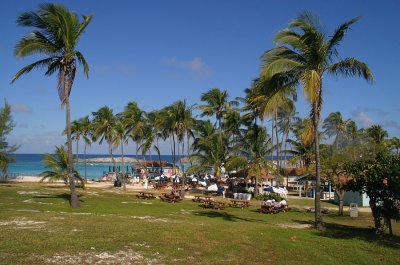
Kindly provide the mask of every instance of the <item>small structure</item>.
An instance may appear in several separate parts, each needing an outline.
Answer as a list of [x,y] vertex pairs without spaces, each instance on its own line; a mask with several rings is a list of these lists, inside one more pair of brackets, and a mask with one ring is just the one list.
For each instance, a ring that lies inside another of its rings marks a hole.
[[[298,185],[300,186],[299,195],[301,198],[302,191],[301,186],[303,186],[305,190],[306,196],[306,197],[310,197],[315,198],[315,190],[316,182],[315,178],[316,177],[311,174],[308,173],[297,179]],[[324,200],[330,200],[334,198],[334,193],[332,190],[332,183],[330,182],[326,179],[321,177],[321,199]]]
[[[369,198],[365,193],[349,191],[346,191],[344,197],[344,204],[345,206],[349,206],[351,203],[355,203],[360,207],[368,207],[369,205]],[[339,199],[335,193],[334,199],[334,203],[339,203]]]

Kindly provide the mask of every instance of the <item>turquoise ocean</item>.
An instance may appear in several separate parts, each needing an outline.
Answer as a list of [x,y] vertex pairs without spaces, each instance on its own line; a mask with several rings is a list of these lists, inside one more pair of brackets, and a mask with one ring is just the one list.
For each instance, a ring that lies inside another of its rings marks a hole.
[[[42,154],[14,154],[16,161],[9,166],[9,177],[26,176],[36,176],[45,171],[48,170],[42,162],[43,157]],[[98,179],[104,175],[112,170],[112,163],[87,163],[87,179]],[[83,177],[85,172],[84,167],[84,163],[75,163],[74,166],[79,172]],[[87,159],[94,158],[108,158],[110,155],[98,154],[85,155]],[[162,155],[160,159],[168,162],[172,162],[172,155]],[[131,172],[131,165],[125,162],[125,170]],[[127,155],[123,157],[130,157],[135,158],[135,156]],[[120,168],[122,172],[122,164],[117,164]],[[83,159],[83,155],[79,155],[79,159]],[[150,156],[145,159],[149,160]],[[119,155],[115,155],[115,157],[119,157]],[[154,155],[152,159],[156,159]],[[143,157],[139,157],[140,160]]]

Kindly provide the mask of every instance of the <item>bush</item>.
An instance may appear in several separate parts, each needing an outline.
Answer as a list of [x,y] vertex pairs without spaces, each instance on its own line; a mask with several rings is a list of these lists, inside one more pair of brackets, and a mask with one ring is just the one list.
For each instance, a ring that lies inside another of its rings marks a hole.
[[274,193],[269,193],[262,195],[258,195],[256,198],[256,200],[261,200],[265,201],[266,200],[270,200],[274,199],[275,201],[279,202],[284,199],[278,194]]

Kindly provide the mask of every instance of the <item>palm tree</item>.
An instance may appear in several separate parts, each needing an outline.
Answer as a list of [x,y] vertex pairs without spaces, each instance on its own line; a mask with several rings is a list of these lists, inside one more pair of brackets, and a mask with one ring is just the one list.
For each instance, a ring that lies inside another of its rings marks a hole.
[[201,101],[207,102],[205,103],[207,104],[199,106],[202,111],[202,116],[211,116],[215,115],[216,121],[218,124],[219,132],[221,133],[222,124],[222,120],[227,110],[234,106],[238,105],[238,101],[228,101],[229,96],[226,90],[222,91],[217,88],[211,88],[208,92],[201,94]]
[[388,137],[388,132],[385,130],[379,125],[372,125],[372,126],[366,129],[366,133],[369,138],[376,144],[378,145],[383,144],[386,137]]
[[[47,153],[43,154],[43,162],[48,170],[41,173],[42,179],[39,181],[43,181],[47,179],[50,181],[63,180],[66,186],[71,179],[69,177],[68,164],[68,154],[64,147],[65,146],[56,146],[55,155]],[[80,176],[78,171],[74,170],[74,177],[72,181],[76,179],[80,181],[83,188],[84,188],[84,180]]]
[[396,137],[392,137],[390,140],[390,144],[392,148],[396,149],[396,154],[399,155],[400,143],[400,139]]
[[73,120],[71,124],[71,139],[76,141],[76,167],[79,161],[79,142],[81,138],[83,133],[81,124],[79,120]]
[[256,197],[258,194],[258,181],[261,177],[261,173],[263,170],[272,171],[273,167],[265,158],[270,152],[271,146],[271,140],[266,132],[266,128],[262,126],[258,125],[252,125],[247,131],[242,142],[243,150],[249,158],[249,168],[251,172],[254,172],[255,176],[255,183],[254,196]]
[[70,181],[69,181],[71,193],[70,201],[71,207],[79,207],[80,205],[75,189],[73,178],[72,141],[71,136],[70,113],[70,100],[69,98],[72,88],[78,63],[83,65],[84,73],[88,78],[89,66],[81,52],[75,49],[82,34],[90,22],[93,16],[87,16],[83,15],[83,21],[81,22],[76,13],[70,11],[64,6],[57,4],[41,4],[36,12],[32,11],[22,13],[17,19],[18,25],[26,27],[34,27],[33,31],[29,33],[18,42],[15,47],[15,55],[18,57],[25,57],[31,55],[44,55],[45,58],[24,67],[16,73],[12,81],[16,81],[21,75],[28,73],[34,69],[40,69],[47,68],[45,75],[49,76],[58,71],[58,82],[57,86],[59,97],[62,103],[66,108],[66,119],[68,152],[68,169]]
[[138,159],[138,153],[142,131],[144,126],[145,126],[146,116],[146,112],[140,109],[136,102],[131,101],[133,102],[129,102],[122,113],[122,116],[123,122],[126,127],[126,129],[127,133],[132,140],[136,143],[136,150],[135,148],[136,159]]
[[105,140],[109,146],[109,152],[114,168],[115,173],[117,169],[115,160],[113,155],[113,151],[116,137],[115,127],[117,122],[116,118],[113,113],[113,110],[107,106],[101,108],[96,112],[92,112],[93,118],[93,133],[98,140],[100,145]]
[[119,118],[116,123],[115,128],[115,140],[114,145],[115,147],[120,146],[121,148],[121,159],[123,176],[122,177],[122,183],[123,189],[125,192],[126,188],[126,184],[124,158],[124,144],[127,144],[129,139],[127,133],[126,127],[124,123],[122,118]]
[[[353,77],[354,76],[362,77],[368,81],[373,81],[373,77],[370,70],[366,64],[352,57],[341,60],[338,53],[337,48],[343,39],[349,27],[360,19],[355,18],[339,26],[330,37],[326,36],[323,32],[318,21],[318,18],[308,12],[304,12],[289,24],[288,28],[281,31],[276,35],[274,41],[280,46],[267,51],[262,55],[263,65],[260,79],[266,82],[273,88],[278,90],[302,84],[304,93],[311,105],[311,110],[310,115],[314,129],[316,173],[315,219],[315,228],[322,228],[324,225],[322,220],[320,198],[321,198],[320,185],[320,165],[318,129],[322,105],[323,77],[326,74],[337,76]],[[272,95],[277,92],[271,91]]]
[[93,137],[92,136],[92,124],[90,120],[88,115],[80,119],[79,120],[82,132],[82,136],[85,144],[84,147],[84,168],[85,174],[84,176],[86,180],[87,178],[87,163],[86,158],[87,152],[87,148],[88,144],[90,146],[92,142]]
[[324,133],[329,137],[335,136],[335,138],[333,144],[338,148],[340,138],[345,135],[346,132],[348,128],[347,123],[348,122],[344,121],[340,112],[334,112],[329,114],[327,118],[324,120],[323,125]]
[[199,121],[196,127],[196,134],[193,145],[194,153],[190,156],[198,161],[199,161],[199,166],[193,166],[190,168],[196,167],[197,169],[206,170],[210,168],[213,168],[215,176],[220,179],[221,173],[221,165],[226,161],[227,148],[229,145],[229,140],[227,136],[216,131],[216,130],[209,120],[206,121]]

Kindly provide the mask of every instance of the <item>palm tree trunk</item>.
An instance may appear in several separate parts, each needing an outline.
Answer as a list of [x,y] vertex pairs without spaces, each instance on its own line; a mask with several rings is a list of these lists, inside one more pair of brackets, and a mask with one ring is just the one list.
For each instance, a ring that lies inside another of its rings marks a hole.
[[85,179],[87,179],[87,163],[86,159],[87,145],[85,141],[84,152],[84,167],[85,175]]
[[277,117],[277,109],[275,109],[275,117],[274,115],[275,123],[275,130],[276,140],[277,158],[277,175],[279,183],[280,184],[281,184],[280,169],[280,154],[279,139],[278,134]]
[[124,164],[124,150],[123,145],[124,143],[121,136],[121,154],[122,170],[122,178],[123,190],[126,191],[126,184]]
[[113,143],[109,142],[109,152],[113,165],[114,169],[114,173],[116,174],[117,177],[117,168],[116,164],[112,151],[112,144]]
[[320,178],[320,160],[319,137],[318,133],[319,117],[319,106],[317,100],[313,104],[313,123],[314,131],[315,153],[316,175],[315,198],[315,227],[318,229],[322,229],[324,226],[322,218],[321,207],[321,192],[320,187],[321,183]]
[[68,175],[69,185],[71,193],[70,198],[70,203],[71,207],[75,208],[80,207],[80,202],[77,195],[75,185],[75,181],[73,171],[73,166],[72,145],[71,131],[70,116],[70,107],[69,96],[68,81],[67,74],[64,80],[64,81],[64,83],[65,103],[66,109],[66,118],[67,132],[68,166]]
[[76,155],[77,153],[76,162],[76,167],[78,167],[79,157],[79,141],[77,138],[76,149]]

